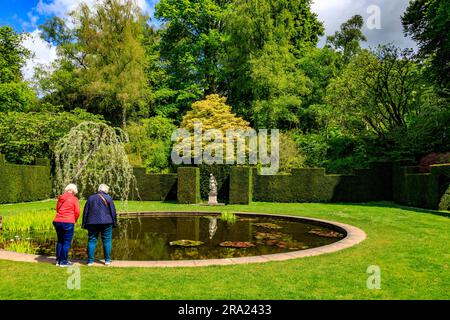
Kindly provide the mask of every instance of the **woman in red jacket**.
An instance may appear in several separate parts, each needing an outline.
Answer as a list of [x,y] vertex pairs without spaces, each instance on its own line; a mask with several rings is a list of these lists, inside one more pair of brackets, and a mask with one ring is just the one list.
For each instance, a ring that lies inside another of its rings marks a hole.
[[53,222],[57,235],[56,258],[56,266],[66,267],[72,265],[72,263],[68,261],[68,255],[74,233],[74,226],[77,221],[80,214],[80,210],[78,198],[74,196],[78,193],[77,186],[74,184],[69,184],[65,189],[63,194],[59,196],[56,208],[57,213]]

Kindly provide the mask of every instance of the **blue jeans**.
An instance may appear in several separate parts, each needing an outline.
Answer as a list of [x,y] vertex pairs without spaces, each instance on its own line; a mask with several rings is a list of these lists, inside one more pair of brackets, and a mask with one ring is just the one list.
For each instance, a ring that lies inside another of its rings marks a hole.
[[98,224],[96,225],[87,225],[86,227],[88,231],[88,249],[87,247],[88,255],[88,263],[94,262],[94,257],[98,239],[100,233],[102,239],[103,247],[105,262],[110,262],[111,260],[110,254],[111,254],[113,224]]
[[68,263],[68,256],[72,241],[74,233],[74,223],[57,222],[53,222],[57,235],[56,257],[57,263],[64,264]]

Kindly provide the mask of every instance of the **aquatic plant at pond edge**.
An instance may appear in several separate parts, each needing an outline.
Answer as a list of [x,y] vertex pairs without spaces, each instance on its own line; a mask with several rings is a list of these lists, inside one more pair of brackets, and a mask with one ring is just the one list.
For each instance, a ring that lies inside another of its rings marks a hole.
[[169,244],[172,246],[192,247],[199,246],[205,243],[201,241],[189,240],[177,240],[175,241],[171,241]]
[[30,240],[25,240],[18,238],[14,238],[7,241],[5,241],[4,249],[8,251],[11,251],[21,253],[34,254],[38,251],[38,247],[34,246]]
[[236,217],[235,213],[231,212],[222,212],[220,216],[218,217],[223,221],[224,221],[229,224],[233,224],[237,221],[237,217]]
[[31,211],[11,216],[5,216],[3,219],[3,232],[14,232],[37,231],[41,231],[50,230],[54,228],[52,222],[55,215],[55,210],[39,210],[35,211]]

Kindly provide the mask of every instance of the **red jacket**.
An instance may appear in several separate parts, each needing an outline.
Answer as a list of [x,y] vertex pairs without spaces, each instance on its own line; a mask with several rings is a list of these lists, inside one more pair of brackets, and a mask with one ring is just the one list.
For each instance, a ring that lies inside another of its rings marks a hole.
[[76,223],[80,214],[80,210],[78,198],[76,197],[70,192],[66,192],[58,197],[58,200],[56,208],[57,213],[54,222]]

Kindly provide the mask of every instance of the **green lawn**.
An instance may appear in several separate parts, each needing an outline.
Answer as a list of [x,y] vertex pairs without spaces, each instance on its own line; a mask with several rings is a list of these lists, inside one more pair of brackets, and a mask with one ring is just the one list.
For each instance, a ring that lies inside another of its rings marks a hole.
[[[133,268],[81,267],[81,290],[68,290],[66,283],[68,277],[67,270],[48,264],[23,263],[0,260],[0,299],[450,299],[450,214],[397,206],[389,203],[349,204],[291,204],[255,203],[248,206],[227,206],[225,210],[288,214],[320,218],[351,224],[364,230],[367,234],[367,239],[357,246],[335,253],[289,261],[258,264],[196,268]],[[158,202],[129,202],[129,211],[151,211],[155,210],[194,211],[215,210],[219,208]],[[19,215],[26,212],[54,208],[55,201],[45,201],[32,203],[9,205],[0,205],[0,215]],[[365,272],[370,265],[378,265],[381,269],[381,290],[367,290],[366,282],[369,275]],[[79,228],[76,232],[85,232]]]

